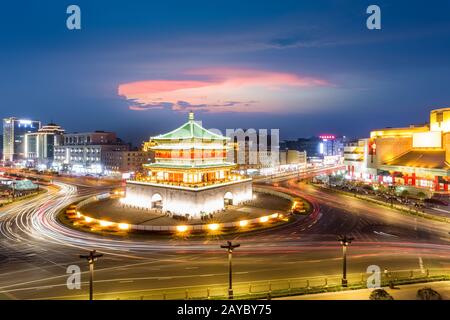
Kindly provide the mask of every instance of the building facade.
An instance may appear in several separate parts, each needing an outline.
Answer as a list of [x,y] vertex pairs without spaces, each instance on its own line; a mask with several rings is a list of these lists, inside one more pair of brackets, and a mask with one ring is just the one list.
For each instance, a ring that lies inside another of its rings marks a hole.
[[38,166],[47,168],[51,166],[54,160],[55,151],[55,147],[62,145],[63,139],[64,129],[57,125],[51,123],[39,129],[38,132],[30,133],[25,134],[25,151],[26,159],[34,165],[32,166]]
[[[360,171],[369,179],[375,182],[409,186],[419,188],[424,188],[436,192],[448,192],[450,180],[450,108],[431,110],[429,123],[422,125],[413,125],[402,128],[385,128],[372,131],[369,139],[365,139],[351,152],[350,147],[346,148],[346,162],[350,174]],[[359,170],[356,163],[362,164]]]
[[227,204],[237,205],[252,198],[252,180],[230,172],[236,165],[226,161],[230,138],[222,136],[207,130],[194,120],[194,115],[190,112],[188,122],[168,133],[151,138],[152,144],[151,148],[155,153],[155,162],[144,165],[145,174],[137,177],[133,180],[127,181],[126,197],[121,200],[125,204],[148,209],[160,209],[171,214],[182,215],[192,218],[223,210]]
[[104,169],[113,175],[115,174],[134,173],[139,172],[143,170],[143,165],[149,163],[153,163],[155,158],[155,153],[150,150],[146,151],[136,150],[132,150],[118,151],[112,150],[114,151],[106,151],[104,159]]
[[3,161],[8,162],[12,162],[26,159],[26,155],[25,134],[30,133],[37,132],[41,127],[41,122],[33,120],[19,119],[12,117],[3,119]]
[[113,132],[96,131],[85,133],[76,133],[64,134],[63,141],[63,145],[55,146],[55,152],[53,168],[56,170],[82,174],[99,174],[104,172],[104,165],[107,152],[115,151],[125,151],[129,150],[130,146],[122,143]]
[[240,129],[232,130],[233,133],[228,136],[232,142],[230,149],[227,154],[228,161],[236,163],[238,170],[248,170],[253,171],[263,169],[275,168],[280,165],[280,159],[278,131],[268,133],[265,129],[258,132],[253,129],[244,130]]
[[376,177],[376,170],[368,168],[368,151],[369,139],[359,139],[354,141],[351,141],[345,144],[344,149],[344,164],[346,168],[348,178],[355,179],[372,180],[375,175]]

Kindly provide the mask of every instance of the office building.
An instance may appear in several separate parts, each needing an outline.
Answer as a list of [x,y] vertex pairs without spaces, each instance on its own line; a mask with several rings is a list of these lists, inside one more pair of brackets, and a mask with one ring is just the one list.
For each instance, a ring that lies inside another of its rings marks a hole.
[[12,117],[3,119],[3,158],[4,162],[13,162],[27,159],[26,158],[26,154],[25,135],[29,133],[37,132],[41,127],[41,122],[39,121],[23,119],[19,119]]

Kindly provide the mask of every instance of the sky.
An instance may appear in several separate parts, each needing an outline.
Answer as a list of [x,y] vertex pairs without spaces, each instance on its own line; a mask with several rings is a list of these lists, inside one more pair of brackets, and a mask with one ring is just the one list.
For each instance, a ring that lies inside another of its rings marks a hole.
[[[334,0],[300,1],[250,1],[180,1],[167,0],[117,1],[18,1],[3,2],[0,8],[0,114],[1,118],[14,116],[59,123],[70,133],[97,130],[115,131],[124,140],[138,145],[150,136],[169,131],[186,121],[188,111],[194,111],[205,127],[223,130],[230,128],[279,129],[282,140],[328,133],[356,137],[367,137],[370,130],[383,127],[427,123],[430,109],[450,107],[450,1],[338,1]],[[367,6],[375,4],[381,8],[381,30],[367,30]],[[77,4],[81,10],[81,30],[67,30],[67,6]]]

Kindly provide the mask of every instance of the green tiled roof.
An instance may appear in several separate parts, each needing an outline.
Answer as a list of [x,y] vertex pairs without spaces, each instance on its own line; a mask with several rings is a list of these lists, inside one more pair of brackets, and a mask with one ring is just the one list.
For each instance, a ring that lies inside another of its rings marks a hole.
[[195,121],[192,112],[189,116],[189,121],[178,128],[170,132],[153,137],[151,138],[155,140],[192,139],[196,139],[219,140],[229,140],[230,138],[214,133],[204,128]]

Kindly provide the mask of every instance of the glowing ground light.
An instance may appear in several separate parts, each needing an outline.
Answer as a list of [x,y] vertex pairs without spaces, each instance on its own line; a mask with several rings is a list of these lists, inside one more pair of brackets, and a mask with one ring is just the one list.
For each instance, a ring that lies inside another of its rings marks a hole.
[[100,226],[104,227],[108,227],[112,225],[113,225],[113,223],[108,221],[101,221],[99,222]]
[[277,213],[272,214],[270,217],[272,218],[276,218],[280,215]]
[[268,216],[264,216],[262,217],[258,220],[262,223],[264,223],[268,221],[269,219],[269,217]]
[[85,222],[89,223],[93,221],[93,219],[89,217],[85,216],[84,218]]
[[239,222],[239,226],[242,227],[244,227],[248,225],[248,221],[247,220],[243,220]]
[[81,214],[78,210],[76,213],[77,218],[80,218],[81,216]]
[[119,229],[124,230],[128,230],[130,227],[130,225],[126,223],[119,223],[118,226]]
[[214,231],[218,230],[219,228],[219,224],[209,224],[208,227],[209,230]]
[[184,225],[181,225],[176,227],[177,232],[181,232],[179,233],[186,232],[188,228],[188,227]]

